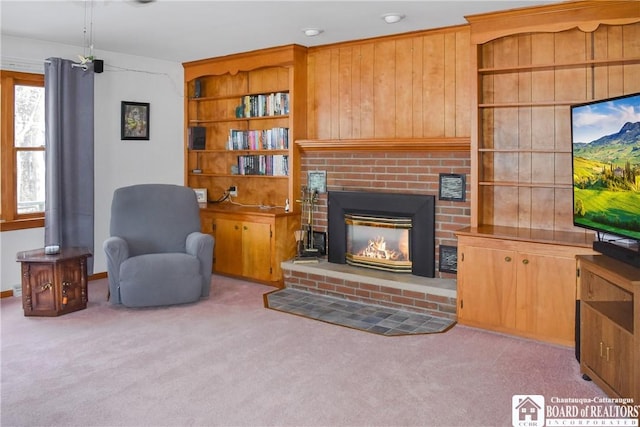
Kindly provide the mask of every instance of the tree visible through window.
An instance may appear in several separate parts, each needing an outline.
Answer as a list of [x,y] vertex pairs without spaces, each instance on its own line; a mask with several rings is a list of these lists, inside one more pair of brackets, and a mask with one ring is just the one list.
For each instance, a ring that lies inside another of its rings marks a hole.
[[16,174],[17,214],[40,212],[44,212],[45,196],[45,153],[44,88],[35,86],[15,85],[14,136],[14,145],[16,149]]

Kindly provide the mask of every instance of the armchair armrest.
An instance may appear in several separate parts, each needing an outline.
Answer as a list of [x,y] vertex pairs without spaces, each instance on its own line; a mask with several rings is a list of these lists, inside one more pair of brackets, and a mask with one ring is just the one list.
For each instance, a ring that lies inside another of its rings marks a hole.
[[202,297],[207,297],[210,293],[213,259],[214,239],[211,235],[200,232],[192,232],[187,236],[186,243],[186,253],[197,257],[200,262],[200,272],[203,278]]
[[129,258],[129,248],[127,242],[121,237],[114,236],[106,239],[103,244],[103,248],[105,252],[107,261],[107,270],[109,285],[110,302],[116,303],[120,303],[119,283],[120,266],[125,260]]

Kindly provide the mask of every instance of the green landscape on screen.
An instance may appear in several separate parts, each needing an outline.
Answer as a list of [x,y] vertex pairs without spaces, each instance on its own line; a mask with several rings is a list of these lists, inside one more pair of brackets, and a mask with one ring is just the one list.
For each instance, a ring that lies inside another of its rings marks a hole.
[[573,171],[574,193],[574,224],[605,231],[639,240],[640,238],[640,140],[632,144],[614,144],[600,145],[582,144],[574,149]]

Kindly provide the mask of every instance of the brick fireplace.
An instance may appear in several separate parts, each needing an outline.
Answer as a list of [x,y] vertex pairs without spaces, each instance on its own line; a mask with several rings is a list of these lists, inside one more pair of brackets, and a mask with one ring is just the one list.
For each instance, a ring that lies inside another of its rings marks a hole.
[[[363,272],[361,268],[324,262],[314,265],[284,263],[285,286],[367,302],[433,314],[455,319],[456,307],[456,287],[455,274],[437,270],[440,245],[456,247],[455,231],[469,225],[471,213],[469,201],[471,197],[468,178],[466,202],[457,202],[436,200],[435,213],[435,279],[400,273],[376,272]],[[305,184],[308,171],[327,170],[327,187],[329,191],[368,191],[438,195],[438,177],[440,173],[454,173],[468,176],[470,172],[470,159],[468,151],[365,151],[349,151],[307,150],[301,158],[301,182]],[[314,218],[314,230],[323,232],[328,230],[328,194],[321,194]]]
[[[427,151],[395,152],[390,150],[385,152],[373,151],[305,151],[301,157],[301,184],[306,183],[307,171],[323,170],[327,172],[327,191],[367,191],[395,193],[438,195],[439,173],[470,175],[470,157],[468,151]],[[462,202],[436,200],[435,211],[435,260],[438,267],[440,246],[457,246],[455,231],[469,226],[471,214],[470,203],[471,196],[470,179],[466,179],[466,201]],[[317,207],[314,213],[314,230],[326,233],[328,226],[328,194],[320,194]],[[455,278],[455,274],[439,271],[436,267],[435,278]]]

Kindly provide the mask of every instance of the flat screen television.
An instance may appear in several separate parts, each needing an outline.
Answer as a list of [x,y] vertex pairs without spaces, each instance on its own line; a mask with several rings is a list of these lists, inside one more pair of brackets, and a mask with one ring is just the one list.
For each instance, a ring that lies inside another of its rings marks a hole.
[[596,231],[597,239],[594,243],[594,250],[622,261],[640,267],[640,168],[640,93],[572,105],[571,112],[573,182],[573,225]]

